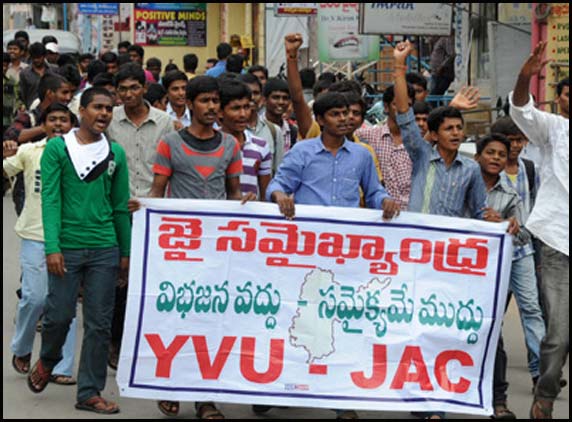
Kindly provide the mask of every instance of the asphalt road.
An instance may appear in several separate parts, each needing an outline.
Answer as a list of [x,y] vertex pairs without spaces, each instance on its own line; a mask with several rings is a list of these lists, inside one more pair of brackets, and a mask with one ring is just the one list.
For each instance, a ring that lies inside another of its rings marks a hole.
[[[14,319],[17,302],[15,291],[19,284],[19,256],[20,242],[13,229],[16,219],[11,199],[6,196],[3,200],[3,402],[3,419],[82,419],[105,418],[136,419],[153,419],[166,418],[157,409],[155,401],[125,398],[119,397],[114,371],[109,369],[106,389],[103,393],[104,397],[118,401],[121,407],[121,414],[110,416],[103,416],[88,412],[79,411],[74,408],[76,391],[74,387],[50,384],[43,393],[36,395],[27,388],[25,376],[16,373],[11,366],[10,342],[14,331]],[[508,354],[509,408],[520,418],[527,419],[532,399],[530,376],[527,369],[525,347],[517,309],[513,302],[505,319],[504,330],[505,346]],[[292,408],[288,409],[273,409],[267,414],[267,418],[280,419],[335,419],[334,412],[321,409]],[[221,409],[228,418],[241,419],[264,419],[253,414],[250,407],[245,405],[222,404]],[[565,387],[555,405],[554,418],[569,419],[569,388]],[[373,412],[359,411],[360,417],[374,419],[411,419],[410,413],[398,412]],[[194,406],[190,403],[183,403],[178,418],[183,419],[195,418]],[[447,418],[478,419],[478,417],[448,413]],[[39,335],[37,335],[33,353],[33,362],[37,359],[39,347]],[[79,331],[76,350],[78,358],[81,344],[81,330]],[[569,380],[569,369],[568,364],[565,368],[565,377]],[[80,317],[78,326],[82,326]]]

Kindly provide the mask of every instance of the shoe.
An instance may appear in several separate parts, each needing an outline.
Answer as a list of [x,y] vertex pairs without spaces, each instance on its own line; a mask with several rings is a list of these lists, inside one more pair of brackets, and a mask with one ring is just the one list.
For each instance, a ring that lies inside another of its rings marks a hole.
[[553,403],[547,400],[539,399],[535,399],[530,410],[530,419],[536,420],[537,419],[552,419],[552,409]]
[[508,420],[512,420],[517,419],[515,414],[507,408],[506,404],[502,403],[504,404],[500,404],[494,405],[494,413],[491,417],[491,419]]

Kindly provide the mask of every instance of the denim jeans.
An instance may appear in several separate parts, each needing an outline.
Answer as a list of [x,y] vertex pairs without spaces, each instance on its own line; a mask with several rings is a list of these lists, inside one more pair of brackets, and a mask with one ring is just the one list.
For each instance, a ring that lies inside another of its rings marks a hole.
[[42,334],[41,360],[47,369],[53,368],[61,358],[61,346],[65,340],[70,322],[75,317],[77,300],[80,284],[83,283],[83,308],[84,330],[78,376],[77,402],[82,402],[98,394],[104,389],[106,380],[108,351],[111,333],[111,326],[120,259],[119,249],[115,247],[100,249],[62,250],[67,271],[63,277],[49,275],[48,291]]
[[546,308],[547,318],[547,331],[540,348],[540,377],[537,383],[535,393],[536,398],[554,401],[560,392],[560,380],[562,371],[569,349],[569,257],[543,243],[541,252],[542,268],[542,277],[541,292]]
[[[537,291],[537,284],[535,274],[534,256],[530,255],[512,262],[509,289],[515,297],[519,311],[524,334],[527,351],[529,372],[532,378],[539,376],[540,352],[540,344],[545,333],[545,327]],[[493,380],[493,405],[506,404],[507,400],[507,390],[509,385],[506,378],[507,366],[507,357],[504,347],[502,332],[497,346]]]
[[512,262],[510,281],[510,289],[515,297],[519,311],[525,339],[528,355],[528,367],[532,378],[539,376],[540,349],[540,344],[545,334],[546,330],[539,299],[535,270],[534,255],[530,255]]
[[[22,270],[22,296],[18,305],[15,331],[11,345],[12,353],[18,357],[22,357],[31,353],[36,332],[36,325],[43,312],[48,290],[48,274],[43,242],[23,239],[21,243],[20,261]],[[62,349],[63,358],[54,369],[53,374],[73,376],[76,336],[76,319],[74,318],[71,323],[70,329]]]

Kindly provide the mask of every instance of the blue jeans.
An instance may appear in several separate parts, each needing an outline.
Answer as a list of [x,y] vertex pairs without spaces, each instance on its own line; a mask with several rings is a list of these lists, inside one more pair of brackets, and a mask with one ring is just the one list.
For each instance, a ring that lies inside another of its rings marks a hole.
[[[48,274],[44,250],[44,242],[23,239],[21,243],[20,261],[22,269],[22,296],[18,305],[15,333],[12,339],[11,348],[13,354],[19,357],[31,354],[36,331],[36,325],[43,311],[48,291]],[[69,376],[73,376],[76,336],[76,319],[74,318],[71,323],[70,329],[62,349],[63,358],[53,370],[54,374]]]
[[515,297],[519,311],[525,339],[528,355],[528,367],[532,378],[539,376],[540,355],[540,344],[545,334],[546,330],[539,299],[535,271],[534,256],[530,255],[512,262],[510,281],[510,289]]
[[569,351],[569,256],[555,250],[543,243],[541,252],[542,268],[542,277],[541,292],[546,309],[547,319],[547,331],[540,348],[540,377],[537,383],[535,393],[536,398],[554,401],[560,392],[560,380],[564,363]]
[[40,357],[43,364],[48,369],[54,368],[61,358],[61,347],[65,340],[71,320],[75,317],[77,300],[80,284],[83,284],[83,299],[82,303],[84,324],[84,330],[78,376],[77,402],[83,402],[100,393],[105,387],[109,343],[111,334],[111,325],[120,260],[120,253],[118,247],[98,249],[62,250],[67,271],[62,278],[49,273],[48,294],[46,304],[42,334],[42,347]]

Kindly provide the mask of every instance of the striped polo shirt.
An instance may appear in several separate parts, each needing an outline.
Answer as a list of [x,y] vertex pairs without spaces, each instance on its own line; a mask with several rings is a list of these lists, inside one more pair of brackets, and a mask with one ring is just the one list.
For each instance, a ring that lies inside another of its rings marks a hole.
[[272,156],[267,142],[263,139],[253,136],[247,129],[244,133],[246,140],[242,150],[243,162],[243,173],[240,177],[241,191],[244,194],[251,192],[259,195],[258,184],[258,177],[261,176],[271,175],[272,171]]
[[159,142],[156,159],[153,169],[155,174],[169,176],[169,190],[167,196],[171,198],[200,199],[227,199],[226,184],[226,179],[240,176],[243,169],[240,146],[234,137],[226,133],[216,132],[216,138],[222,138],[216,147],[210,151],[201,151],[193,146],[182,137],[181,133],[187,129],[182,129],[182,131],[169,133]]

